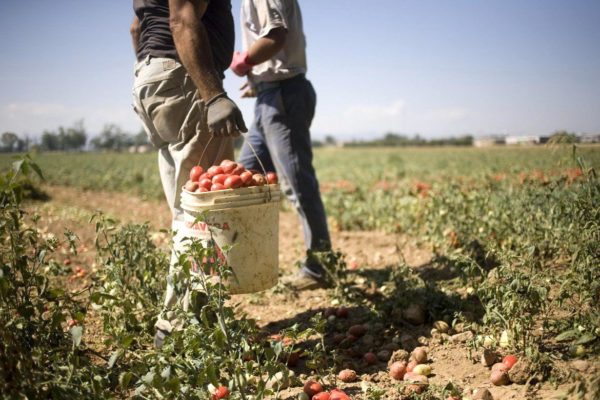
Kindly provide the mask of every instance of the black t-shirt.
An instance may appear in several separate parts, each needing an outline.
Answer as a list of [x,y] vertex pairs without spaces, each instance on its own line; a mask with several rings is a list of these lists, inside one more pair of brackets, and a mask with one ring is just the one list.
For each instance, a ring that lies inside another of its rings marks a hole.
[[[140,36],[137,51],[137,59],[142,60],[147,56],[172,58],[177,60],[179,59],[171,33],[169,23],[169,9],[168,0],[133,0],[134,11],[140,21]],[[231,62],[235,38],[233,17],[231,11],[231,0],[211,0],[202,19],[209,38],[215,67],[223,78],[224,72],[229,66]]]

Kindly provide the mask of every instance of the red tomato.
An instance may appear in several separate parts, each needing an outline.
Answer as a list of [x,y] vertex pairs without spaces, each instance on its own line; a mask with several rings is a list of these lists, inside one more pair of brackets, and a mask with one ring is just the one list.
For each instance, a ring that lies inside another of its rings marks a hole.
[[268,172],[266,176],[266,179],[269,184],[275,184],[279,181],[275,172]]
[[242,164],[237,164],[237,166],[233,169],[231,173],[235,175],[240,175],[247,170],[245,168]]
[[212,166],[206,171],[212,176],[213,176],[224,173],[223,168],[219,166]]
[[350,397],[343,391],[339,389],[334,389],[329,393],[331,393],[331,397],[330,395],[329,400],[350,400]]
[[237,175],[231,175],[226,178],[224,182],[224,186],[229,189],[235,189],[241,187],[243,184],[241,177]]
[[512,355],[508,355],[503,358],[502,363],[508,367],[508,369],[511,369],[516,362],[518,361],[516,356]]
[[328,392],[320,392],[312,397],[312,400],[330,400],[330,393]]
[[208,172],[204,172],[204,173],[200,175],[199,179],[199,183],[202,179],[211,179],[212,177]]
[[228,388],[224,386],[220,386],[216,389],[215,393],[212,396],[212,400],[216,400],[228,398],[230,393]]
[[323,388],[321,384],[313,380],[309,380],[304,384],[303,391],[309,396],[313,396],[323,391]]
[[217,174],[212,178],[212,182],[213,184],[215,183],[224,184],[225,181],[229,175],[225,174]]
[[248,171],[245,171],[240,174],[240,177],[244,185],[248,185],[252,180],[252,172]]
[[213,183],[210,189],[210,191],[217,191],[226,189],[224,185],[219,183]]
[[204,171],[202,167],[200,166],[194,166],[190,171],[189,176],[190,180],[194,182],[198,182],[200,177],[200,175],[202,175]]
[[204,178],[199,182],[199,186],[208,189],[212,186],[212,180],[208,178]]
[[196,193],[200,193],[207,192],[210,190],[205,187],[201,186],[196,190]]
[[233,170],[237,167],[237,163],[234,162],[230,160],[224,160],[221,164],[220,166],[223,168],[224,173],[228,173],[226,174],[232,173]]

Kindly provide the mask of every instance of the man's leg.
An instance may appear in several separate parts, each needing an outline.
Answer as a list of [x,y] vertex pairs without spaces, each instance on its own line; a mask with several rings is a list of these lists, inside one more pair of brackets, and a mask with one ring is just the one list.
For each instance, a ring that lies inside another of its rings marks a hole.
[[[259,99],[263,111],[261,116],[268,148],[281,181],[285,193],[297,210],[302,224],[306,248],[310,251],[317,251],[328,250],[331,246],[324,207],[320,195],[318,181],[312,163],[313,158],[309,128],[313,118],[316,100],[314,92],[309,82],[304,79],[279,88],[264,92]],[[315,277],[320,277],[323,273],[322,267],[308,258],[305,266],[309,273],[313,272]]]
[[[180,122],[180,126],[176,141],[173,141],[160,152],[161,177],[165,191],[169,190],[168,200],[173,212],[173,220],[172,227],[174,231],[182,229],[183,213],[180,202],[181,189],[189,178],[189,172],[193,166],[200,165],[205,169],[226,159],[232,159],[234,155],[232,138],[211,138],[206,127],[204,105],[197,95],[196,88],[187,74],[182,85],[186,100],[183,104],[186,108],[185,118]],[[181,278],[177,264],[178,254],[173,250],[171,260],[163,311],[159,317],[156,326],[159,330],[157,335],[162,337],[180,324],[174,318],[171,310],[178,304],[186,312],[192,305],[193,289],[188,287],[184,293],[176,293],[177,280]]]
[[253,123],[245,137],[240,153],[238,157],[238,162],[242,164],[246,169],[254,169],[263,172],[257,158],[259,158],[267,172],[276,170],[273,164],[266,142],[264,133],[261,126],[260,109],[260,105],[257,99],[255,107],[255,119]]
[[[182,220],[183,211],[180,206],[180,190],[188,178],[190,169],[200,162],[200,156],[206,147],[206,151],[201,164],[205,168],[226,158],[233,158],[233,147],[231,138],[223,139],[217,138],[210,140],[206,126],[203,104],[198,98],[196,89],[191,80],[181,65],[173,60],[161,59],[152,59],[138,64],[134,88],[134,97],[135,107],[153,144],[159,148],[158,161],[161,180],[166,198],[173,215],[173,228]],[[179,302],[185,310],[189,306],[191,293],[188,289],[184,294],[175,292],[176,282],[179,274],[176,267],[177,255],[172,253],[163,310],[156,323],[157,333],[155,337],[155,346],[160,347],[164,338],[174,327],[176,323],[170,310]]]

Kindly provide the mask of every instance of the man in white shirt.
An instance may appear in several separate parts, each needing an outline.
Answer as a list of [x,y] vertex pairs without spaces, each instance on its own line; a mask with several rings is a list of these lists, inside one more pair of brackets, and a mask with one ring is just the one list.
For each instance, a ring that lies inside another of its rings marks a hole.
[[244,142],[238,161],[249,169],[261,169],[248,143],[252,145],[267,170],[276,171],[288,198],[297,209],[302,224],[307,255],[299,272],[287,281],[294,288],[300,290],[327,286],[327,277],[325,271],[312,254],[332,249],[324,207],[321,199],[318,182],[312,163],[313,156],[311,147],[310,128],[316,106],[316,95],[311,83],[304,77],[307,69],[304,37],[301,12],[296,0],[242,0],[241,19],[244,52],[234,52],[231,68],[238,76],[247,76],[248,84],[242,97],[257,97],[255,108],[255,120]]

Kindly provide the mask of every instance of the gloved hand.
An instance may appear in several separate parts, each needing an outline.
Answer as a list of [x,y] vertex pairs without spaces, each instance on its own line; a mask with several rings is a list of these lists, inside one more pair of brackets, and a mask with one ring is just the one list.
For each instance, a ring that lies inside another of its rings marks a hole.
[[223,92],[206,102],[207,116],[207,123],[210,134],[221,137],[228,136],[239,136],[241,132],[248,132],[241,112],[235,103]]
[[239,76],[244,76],[248,74],[254,64],[251,63],[248,59],[248,51],[241,52],[243,53],[238,52],[234,52],[232,60],[230,67],[235,74]]

